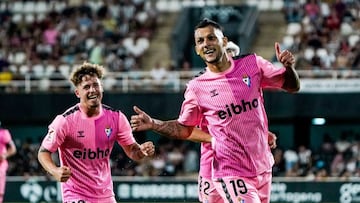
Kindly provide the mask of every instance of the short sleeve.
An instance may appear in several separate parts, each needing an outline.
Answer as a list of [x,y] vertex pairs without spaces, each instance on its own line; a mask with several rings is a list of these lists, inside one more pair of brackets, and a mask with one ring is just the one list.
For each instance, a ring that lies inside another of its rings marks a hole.
[[3,142],[5,144],[11,143],[9,142],[12,140],[11,135],[9,131],[10,130],[4,129],[2,129],[3,135],[2,133],[3,138],[2,136]]
[[188,87],[184,94],[185,99],[183,101],[180,113],[178,120],[178,122],[186,126],[197,126],[200,122],[202,114],[198,104],[197,98],[195,93],[192,89]]
[[123,146],[130,145],[136,142],[135,138],[134,138],[130,124],[126,117],[123,113],[119,111],[119,127],[117,137],[117,141],[119,145]]
[[284,77],[285,67],[278,67],[273,64],[267,60],[266,60],[260,56],[257,56],[256,54],[256,60],[257,64],[260,69],[262,74],[262,78],[261,85],[262,87],[266,87],[281,88],[284,82]]
[[48,131],[45,137],[42,142],[42,147],[43,147],[51,152],[55,152],[58,148],[64,142],[66,133],[66,121],[64,117],[60,115],[58,115],[48,127]]

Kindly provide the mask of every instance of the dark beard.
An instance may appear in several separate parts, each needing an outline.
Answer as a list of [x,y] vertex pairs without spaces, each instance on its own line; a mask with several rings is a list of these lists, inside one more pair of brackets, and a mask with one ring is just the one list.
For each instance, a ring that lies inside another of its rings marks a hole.
[[95,103],[97,104],[90,105],[90,108],[96,108],[100,106],[99,103]]
[[221,58],[221,54],[220,57],[218,54],[215,59],[211,61],[206,60],[204,56],[204,60],[205,62],[210,64],[214,64],[214,65],[219,63]]

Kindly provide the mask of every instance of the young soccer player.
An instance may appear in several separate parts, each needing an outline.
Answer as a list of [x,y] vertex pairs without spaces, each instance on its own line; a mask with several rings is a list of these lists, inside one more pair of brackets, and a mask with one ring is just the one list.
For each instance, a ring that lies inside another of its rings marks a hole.
[[7,159],[15,154],[17,150],[15,145],[12,139],[12,137],[8,129],[2,128],[1,125],[1,121],[0,123],[0,203],[2,203],[4,198],[6,182],[6,175],[8,167],[8,163]]
[[196,26],[194,34],[196,53],[204,60],[207,66],[204,72],[189,82],[186,91],[179,118],[175,120],[163,121],[152,118],[137,107],[133,107],[137,115],[131,116],[131,125],[133,130],[138,131],[151,129],[158,133],[172,138],[185,139],[190,136],[195,126],[205,129],[214,137],[211,147],[213,151],[212,158],[212,179],[215,187],[225,202],[270,203],[270,197],[272,176],[271,171],[274,161],[268,142],[268,123],[264,105],[262,89],[267,87],[278,88],[290,92],[297,92],[300,88],[298,76],[294,68],[295,59],[292,53],[287,50],[281,51],[278,43],[275,43],[275,50],[277,58],[285,66],[281,68],[275,66],[268,61],[255,54],[243,55],[233,59],[226,54],[227,39],[223,34],[221,26],[215,22],[205,18]]
[[[113,190],[113,185],[109,160],[114,143],[117,142],[123,149],[127,156],[136,161],[153,155],[155,150],[152,142],[146,142],[140,145],[134,139],[130,125],[127,119],[123,113],[108,106],[102,103],[103,91],[101,80],[104,74],[104,67],[89,63],[84,63],[75,69],[70,76],[71,81],[75,87],[75,94],[79,99],[79,103],[69,108],[62,114],[57,116],[48,127],[48,132],[42,143],[38,153],[38,160],[46,171],[54,177],[57,181],[61,182],[63,202],[70,203],[96,203],[101,202],[112,203],[116,203]],[[60,161],[60,166],[57,166],[53,160],[51,154],[58,150],[59,151]]]

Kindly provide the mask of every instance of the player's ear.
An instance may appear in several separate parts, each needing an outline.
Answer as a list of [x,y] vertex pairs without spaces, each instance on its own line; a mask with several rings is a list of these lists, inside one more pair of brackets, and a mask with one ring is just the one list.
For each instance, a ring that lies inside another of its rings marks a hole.
[[198,51],[196,44],[195,47],[194,46],[196,54],[199,55],[200,55],[199,49]]
[[223,47],[226,47],[228,42],[228,38],[226,37],[221,38],[223,39]]
[[74,92],[77,97],[80,98],[80,96],[77,88],[75,88]]

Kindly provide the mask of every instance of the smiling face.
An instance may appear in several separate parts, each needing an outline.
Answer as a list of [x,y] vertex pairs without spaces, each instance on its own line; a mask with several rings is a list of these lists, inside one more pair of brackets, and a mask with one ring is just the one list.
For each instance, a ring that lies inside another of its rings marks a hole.
[[212,26],[207,26],[205,27],[196,29],[194,34],[195,42],[195,49],[197,53],[207,64],[211,64],[215,65],[221,61],[224,55],[224,46],[225,48],[227,42],[227,38],[223,36],[223,34],[221,30],[217,29]]
[[80,99],[80,105],[86,109],[89,110],[94,110],[98,109],[101,104],[102,99],[103,95],[103,88],[99,78],[94,75],[84,75],[81,80],[81,81],[76,87],[75,92],[76,96]]

